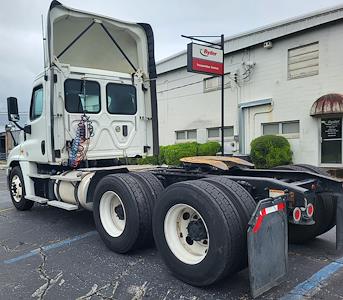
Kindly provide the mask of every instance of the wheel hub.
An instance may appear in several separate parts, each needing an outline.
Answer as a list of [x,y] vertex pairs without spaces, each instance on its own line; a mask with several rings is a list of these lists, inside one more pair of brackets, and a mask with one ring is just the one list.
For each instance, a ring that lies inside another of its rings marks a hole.
[[164,225],[165,238],[170,249],[178,259],[187,264],[197,264],[205,258],[209,249],[209,235],[207,226],[203,218],[197,210],[189,205],[180,203],[171,207],[165,216]]
[[102,196],[100,200],[99,209],[100,219],[103,227],[108,234],[113,237],[119,237],[124,231],[126,224],[126,215],[125,208],[121,199],[119,195],[112,191],[106,191]]
[[206,229],[202,220],[200,219],[199,219],[195,221],[190,221],[187,227],[188,233],[188,237],[193,241],[199,241],[204,240],[208,238],[207,234]]
[[22,189],[22,184],[20,179],[18,175],[14,175],[11,182],[11,186],[10,190],[13,197],[16,202],[20,202],[22,197],[23,190]]
[[124,211],[122,205],[119,205],[114,208],[116,209],[114,209],[116,214],[120,220],[124,220]]

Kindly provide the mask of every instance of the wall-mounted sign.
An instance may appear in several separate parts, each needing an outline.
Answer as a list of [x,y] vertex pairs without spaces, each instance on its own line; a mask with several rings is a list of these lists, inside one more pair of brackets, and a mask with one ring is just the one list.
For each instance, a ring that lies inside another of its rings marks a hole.
[[208,74],[213,75],[223,75],[224,70],[223,59],[223,50],[212,47],[207,46],[194,43],[189,43],[187,46],[187,71],[192,72]]
[[322,139],[341,139],[342,137],[342,129],[341,118],[333,118],[331,119],[322,119],[321,122],[321,135]]

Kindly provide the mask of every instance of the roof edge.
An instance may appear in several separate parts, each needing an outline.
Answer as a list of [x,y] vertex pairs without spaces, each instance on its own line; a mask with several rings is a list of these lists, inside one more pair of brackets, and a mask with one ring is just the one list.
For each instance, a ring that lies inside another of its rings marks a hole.
[[[320,10],[316,10],[309,13],[290,18],[284,20],[279,22],[275,22],[268,25],[262,26],[255,29],[229,36],[224,39],[224,43],[243,38],[253,35],[269,31],[292,24],[304,21],[306,19],[318,17],[333,13],[340,11],[343,11],[343,5],[339,5],[330,7]],[[157,67],[162,64],[169,61],[179,57],[187,53],[186,49],[181,51],[160,60],[156,62]],[[225,52],[224,54],[230,53],[241,49],[236,49],[234,50],[230,50]],[[306,30],[319,25],[315,24],[306,28]],[[328,20],[327,22],[323,22],[319,24],[320,25],[331,22],[333,20]],[[254,43],[249,46],[255,45],[260,43]],[[220,40],[215,40],[212,42],[217,42]],[[288,34],[284,34],[279,36],[280,37]],[[335,19],[343,19],[343,17]],[[161,73],[167,72],[166,70]],[[304,29],[298,30],[300,31]]]

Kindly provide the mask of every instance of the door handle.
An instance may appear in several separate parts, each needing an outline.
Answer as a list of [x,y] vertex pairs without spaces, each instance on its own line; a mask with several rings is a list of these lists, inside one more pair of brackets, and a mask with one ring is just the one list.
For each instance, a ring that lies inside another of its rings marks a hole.
[[45,155],[45,143],[44,139],[41,143],[41,151],[42,155]]
[[128,134],[128,126],[127,125],[123,125],[122,128],[122,133],[125,138]]

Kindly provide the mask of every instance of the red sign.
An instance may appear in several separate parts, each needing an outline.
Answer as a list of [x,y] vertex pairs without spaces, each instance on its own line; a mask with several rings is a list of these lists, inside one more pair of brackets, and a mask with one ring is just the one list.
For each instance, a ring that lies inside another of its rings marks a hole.
[[187,44],[187,70],[190,72],[194,72],[215,75],[223,75],[224,71],[223,56],[223,50],[194,43]]
[[207,73],[221,75],[223,74],[223,63],[219,63],[211,61],[199,59],[197,58],[193,58],[192,63],[192,70],[195,71],[203,73]]

